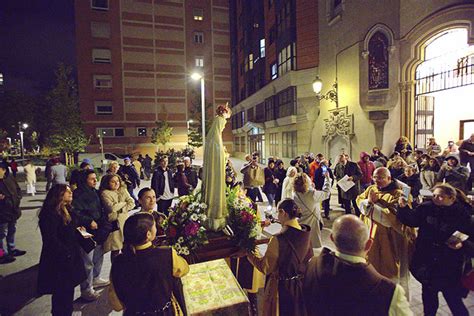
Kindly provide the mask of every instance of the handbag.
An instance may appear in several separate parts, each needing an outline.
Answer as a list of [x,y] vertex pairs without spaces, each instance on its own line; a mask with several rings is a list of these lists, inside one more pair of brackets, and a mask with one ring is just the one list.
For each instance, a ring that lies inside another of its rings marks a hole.
[[86,253],[90,253],[93,249],[94,250],[97,245],[96,241],[91,237],[87,237],[78,229],[76,229],[76,237],[81,247]]
[[471,270],[471,271],[461,277],[461,283],[463,286],[465,288],[471,291],[474,291],[474,270]]

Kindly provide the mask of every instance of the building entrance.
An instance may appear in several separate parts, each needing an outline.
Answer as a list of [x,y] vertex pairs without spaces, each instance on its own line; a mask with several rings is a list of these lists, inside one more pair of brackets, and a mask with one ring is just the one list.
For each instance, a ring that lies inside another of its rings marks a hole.
[[457,28],[444,31],[430,39],[424,49],[424,61],[416,68],[415,103],[415,146],[420,149],[426,147],[429,138],[434,137],[441,147],[445,147],[450,140],[457,141],[474,132],[474,106],[474,45],[467,45],[468,31],[463,28]]

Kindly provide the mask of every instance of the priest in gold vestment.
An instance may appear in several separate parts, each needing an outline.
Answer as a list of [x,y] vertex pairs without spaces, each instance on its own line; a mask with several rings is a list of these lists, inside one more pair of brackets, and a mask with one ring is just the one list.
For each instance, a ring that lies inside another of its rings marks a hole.
[[205,138],[204,158],[203,160],[202,189],[204,201],[208,206],[207,212],[208,220],[207,226],[210,230],[219,231],[225,227],[228,213],[226,205],[225,187],[226,189],[225,176],[226,154],[222,139],[222,135],[227,119],[231,116],[231,111],[228,105],[222,105],[217,107],[216,112],[216,116]]

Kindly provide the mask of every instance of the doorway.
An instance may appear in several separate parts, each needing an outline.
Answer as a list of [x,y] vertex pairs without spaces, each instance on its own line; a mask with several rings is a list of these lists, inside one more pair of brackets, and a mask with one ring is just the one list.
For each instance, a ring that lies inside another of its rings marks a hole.
[[[414,133],[415,147],[422,149],[426,148],[428,139],[432,137],[436,138],[438,144],[443,148],[450,140],[455,141],[463,139],[460,130],[462,125],[471,131],[472,127],[469,123],[474,119],[474,45],[467,44],[468,34],[466,28],[454,28],[440,33],[430,39],[424,49],[424,61],[416,68],[415,81],[415,116]],[[462,124],[467,121],[467,125]]]

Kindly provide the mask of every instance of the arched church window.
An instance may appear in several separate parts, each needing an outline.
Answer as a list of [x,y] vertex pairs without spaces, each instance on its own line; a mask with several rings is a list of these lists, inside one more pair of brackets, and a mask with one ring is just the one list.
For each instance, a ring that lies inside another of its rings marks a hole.
[[388,50],[389,42],[387,37],[383,32],[378,31],[370,38],[368,47],[369,49],[368,74],[369,90],[383,89],[387,89],[389,86],[388,78],[389,72],[389,59]]

